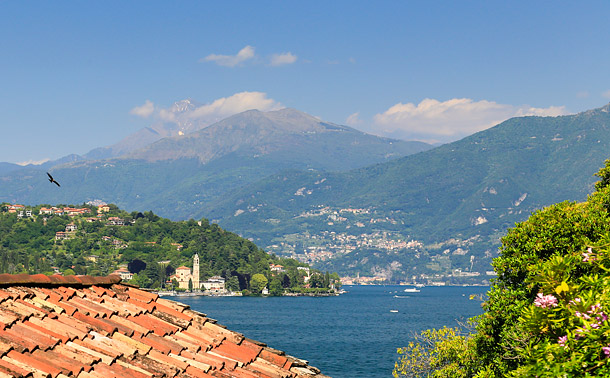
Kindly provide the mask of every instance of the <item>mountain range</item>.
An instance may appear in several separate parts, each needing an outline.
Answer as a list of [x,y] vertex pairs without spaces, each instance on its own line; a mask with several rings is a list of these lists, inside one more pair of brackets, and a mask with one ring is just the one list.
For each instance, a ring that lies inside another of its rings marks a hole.
[[610,105],[570,116],[548,117],[517,117],[456,142],[434,148],[424,143],[399,141],[372,136],[348,127],[325,122],[293,109],[270,112],[246,111],[209,126],[158,139],[140,148],[109,159],[73,161],[52,167],[53,176],[63,184],[61,190],[48,187],[40,167],[32,166],[0,172],[0,201],[16,203],[75,203],[98,199],[114,203],[128,210],[151,210],[173,219],[208,217],[225,228],[249,238],[268,251],[304,258],[324,269],[353,274],[381,274],[397,277],[410,277],[417,274],[485,273],[497,251],[500,236],[516,222],[526,219],[532,211],[562,200],[582,200],[592,191],[596,172],[607,158],[610,144]]
[[[353,169],[430,149],[431,145],[420,142],[407,142],[370,135],[346,126],[325,122],[294,109],[265,112],[254,110],[243,112],[206,127],[182,123],[178,125],[171,123],[154,126],[155,135],[169,135],[140,145],[130,145],[131,140],[145,140],[152,132],[148,128],[139,131],[113,146],[94,150],[84,156],[70,156],[55,162],[16,168],[14,165],[0,166],[0,201],[15,203],[77,203],[98,199],[116,204],[127,209],[153,209],[165,217],[180,219],[203,215],[206,209],[229,192],[286,169],[336,171]],[[50,170],[62,186],[61,190],[51,191],[45,184],[43,170]],[[92,156],[113,155],[120,152],[120,156],[92,160]]]

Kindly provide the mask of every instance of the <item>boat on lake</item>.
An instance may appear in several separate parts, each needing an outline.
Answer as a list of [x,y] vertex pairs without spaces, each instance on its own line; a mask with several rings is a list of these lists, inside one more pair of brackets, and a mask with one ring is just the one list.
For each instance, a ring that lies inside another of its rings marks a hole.
[[410,293],[415,293],[420,292],[420,290],[416,288],[407,288],[402,291]]

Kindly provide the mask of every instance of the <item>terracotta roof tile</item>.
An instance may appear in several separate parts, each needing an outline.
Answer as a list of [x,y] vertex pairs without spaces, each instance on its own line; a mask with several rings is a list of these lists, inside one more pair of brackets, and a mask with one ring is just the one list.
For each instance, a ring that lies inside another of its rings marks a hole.
[[22,364],[22,366],[25,365],[29,366],[36,370],[48,373],[49,374],[54,377],[62,373],[62,369],[61,369],[54,364],[46,360],[37,358],[32,355],[28,353],[20,353],[15,351],[11,351],[5,356]]
[[95,318],[91,316],[84,314],[79,311],[76,311],[73,316],[75,320],[76,319],[87,325],[89,329],[102,333],[107,334],[111,334],[117,330],[117,328],[111,325],[104,322],[100,319]]
[[54,352],[59,353],[64,356],[79,362],[84,366],[89,367],[89,369],[85,368],[86,371],[89,371],[91,366],[101,361],[101,358],[90,354],[84,353],[66,344],[61,344],[53,349]]
[[204,350],[208,349],[207,345],[203,345],[203,346],[196,341],[184,335],[180,335],[179,333],[174,333],[176,334],[165,336],[165,337],[178,343],[186,347],[186,349],[193,353],[196,353],[203,349]]
[[107,307],[101,305],[93,301],[83,298],[77,297],[73,297],[69,303],[74,306],[77,307],[80,312],[87,313],[94,317],[108,316],[112,315],[115,311]]
[[[48,300],[46,301],[52,304],[52,305],[57,306],[63,309],[68,316],[72,316],[76,310],[77,308],[69,304],[62,300],[58,300],[53,296],[49,296]],[[61,313],[61,311],[57,311],[55,312]]]
[[150,301],[156,302],[159,297],[158,294],[150,292],[133,288],[129,288],[128,291],[128,295],[132,298],[140,300],[146,302],[152,302]]
[[133,365],[150,372],[159,374],[163,374],[168,377],[174,377],[179,371],[179,369],[173,365],[169,365],[163,362],[160,362],[149,357],[136,354],[129,362]]
[[169,334],[173,334],[180,329],[176,326],[166,322],[160,319],[149,314],[143,314],[127,318],[147,328],[152,330],[156,334],[162,336]]
[[72,340],[83,337],[87,334],[76,328],[61,322],[57,319],[53,319],[50,317],[46,317],[42,319],[36,318],[32,318],[27,321],[35,325],[39,326],[44,329],[50,330],[61,337],[57,337],[63,340]]
[[36,368],[30,365],[26,362],[25,362],[11,358],[7,356],[5,356],[1,359],[13,365],[15,365],[25,370],[30,372],[30,375],[31,373],[33,377],[39,378],[51,377],[51,373],[43,371]]
[[69,357],[68,356],[56,351],[45,351],[37,350],[32,353],[32,357],[40,360],[45,361],[55,367],[62,371],[63,374],[70,375],[77,375],[83,370],[87,371],[91,370],[91,366],[82,364],[82,363]]
[[166,337],[162,337],[157,335],[153,333],[151,333],[146,336],[140,339],[141,342],[151,346],[152,347],[165,354],[173,353],[178,354],[186,347]]
[[0,359],[0,371],[4,372],[4,373],[12,376],[25,377],[31,377],[33,376],[32,372],[9,362],[3,359]]
[[98,359],[106,363],[111,363],[117,358],[95,350],[88,347],[82,342],[79,340],[75,340],[75,342],[69,342],[65,345],[76,350],[79,352]]
[[0,331],[0,341],[5,345],[10,346],[9,350],[15,350],[19,352],[32,351],[36,349],[38,345],[30,339],[22,337],[17,333],[14,330],[8,329]]
[[188,306],[160,297],[156,294],[120,284],[118,277],[56,276],[0,275],[0,376],[23,376],[65,378],[73,377],[86,378],[129,377],[143,378],[162,377],[192,377],[299,378],[322,377],[316,369],[299,360],[298,367],[292,365],[293,360],[259,342],[245,338],[242,334],[228,330],[200,312],[190,310]]
[[25,323],[17,323],[12,326],[7,332],[15,332],[24,338],[30,340],[38,346],[38,348],[46,350],[52,348],[56,345],[61,342],[61,338],[56,338],[47,334],[46,332],[41,332],[38,328],[30,327]]
[[219,346],[214,349],[214,353],[215,352],[224,356],[230,357],[239,361],[245,364],[252,362],[258,355],[258,352],[248,347],[242,345],[238,345],[228,340],[224,340]]
[[112,337],[112,339],[119,343],[126,345],[131,348],[134,348],[139,354],[146,355],[152,348],[152,347],[140,341],[124,335],[118,332],[116,332]]
[[82,340],[77,339],[72,342],[77,345],[81,346],[96,352],[103,355],[107,357],[101,360],[107,363],[112,362],[117,358],[123,355],[123,352],[105,344],[100,342],[100,339],[95,339],[87,337]]
[[[134,331],[134,336],[140,337],[145,336],[151,332],[151,330],[136,323],[124,317],[116,315],[112,315],[109,320],[113,321],[116,323],[120,324],[124,327],[126,327]],[[121,330],[119,327],[119,331]]]
[[180,369],[180,371],[184,371],[188,367],[188,363],[178,360],[174,358],[169,355],[166,355],[157,351],[153,349],[146,355],[150,358],[157,361],[174,366]]

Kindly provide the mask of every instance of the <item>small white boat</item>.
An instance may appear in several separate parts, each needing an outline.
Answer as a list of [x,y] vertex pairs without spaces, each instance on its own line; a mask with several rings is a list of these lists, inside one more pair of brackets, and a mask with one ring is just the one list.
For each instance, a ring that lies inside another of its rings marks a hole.
[[389,311],[392,313],[398,313],[398,310],[393,309]]
[[416,288],[407,288],[403,290],[405,291],[403,292],[414,293],[420,292],[420,290]]

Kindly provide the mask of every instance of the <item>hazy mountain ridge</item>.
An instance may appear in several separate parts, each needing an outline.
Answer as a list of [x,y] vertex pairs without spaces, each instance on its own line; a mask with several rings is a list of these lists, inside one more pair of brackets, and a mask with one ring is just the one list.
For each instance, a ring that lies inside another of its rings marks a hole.
[[[564,200],[582,200],[591,192],[596,179],[593,175],[610,155],[610,105],[575,115],[557,117],[529,117],[513,118],[501,124],[453,143],[386,163],[342,173],[296,172],[275,175],[225,198],[223,202],[207,210],[207,215],[225,227],[253,239],[263,247],[278,243],[286,235],[307,233],[314,235],[325,228],[334,232],[351,232],[324,217],[302,216],[322,207],[333,209],[362,208],[375,210],[377,218],[387,218],[399,223],[403,234],[428,243],[440,242],[452,238],[466,239],[479,235],[479,244],[469,247],[479,255],[486,251],[494,251],[498,236],[517,221],[523,220],[534,210]],[[396,230],[396,224],[373,224],[353,232],[364,232],[368,230]],[[345,265],[357,263],[353,259]],[[342,270],[331,263],[333,269]]]
[[32,203],[77,203],[99,198],[128,209],[153,209],[163,215],[175,219],[183,219],[199,213],[231,190],[259,180],[264,177],[285,169],[345,170],[363,166],[431,148],[426,143],[398,141],[369,135],[348,127],[326,123],[291,108],[275,112],[246,111],[203,129],[186,135],[164,138],[132,154],[118,158],[92,161],[73,159],[70,163],[54,166],[52,173],[62,185],[61,190],[50,190],[45,183],[46,177],[41,166],[31,166],[11,172],[0,178],[0,201]]

